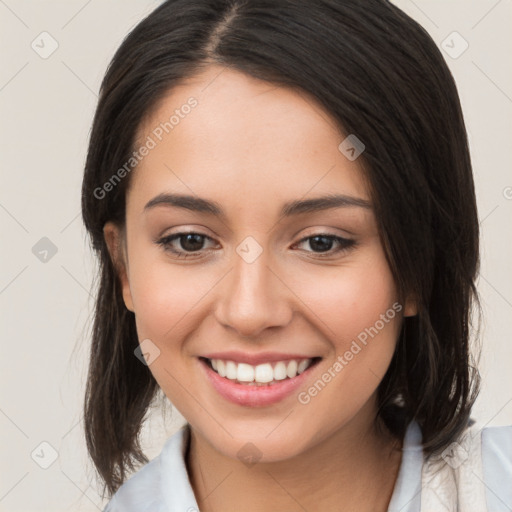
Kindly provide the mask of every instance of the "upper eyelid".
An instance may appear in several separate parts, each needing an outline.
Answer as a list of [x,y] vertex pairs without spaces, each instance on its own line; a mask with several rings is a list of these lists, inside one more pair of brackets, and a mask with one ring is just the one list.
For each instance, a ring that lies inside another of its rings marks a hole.
[[[191,230],[187,231],[180,231],[161,236],[156,239],[156,241],[165,239],[173,237],[179,238],[179,236],[183,236],[189,234],[194,234],[202,236],[211,240],[214,240],[214,238],[207,234],[197,230]],[[302,236],[298,241],[298,242],[317,236],[323,236],[339,238],[349,240],[351,240],[351,238],[338,234],[330,232],[327,230],[323,230],[319,229],[321,230]]]
[[[316,236],[323,235],[337,237],[347,239],[351,239],[351,237],[357,237],[356,233],[346,229],[308,226],[310,227],[300,229],[299,231],[295,231],[292,238],[295,238],[297,233],[304,230],[315,230],[308,234],[304,235],[301,239],[310,237],[311,236]],[[172,232],[168,234],[157,236],[156,240],[177,235],[194,234],[198,234],[211,239],[219,236],[216,232],[202,226],[194,228],[180,227],[181,231]],[[334,230],[342,231],[344,234],[334,232]],[[203,230],[208,231],[214,235],[207,234]]]
[[[305,235],[292,244],[295,246],[304,242],[312,238],[321,236],[330,238],[339,243],[343,241],[355,243],[355,239],[328,232],[327,230],[322,230],[309,234]],[[170,243],[180,239],[180,237],[190,234],[199,235],[213,242],[217,241],[208,235],[196,230],[191,230],[189,231],[181,231],[160,237],[155,241],[158,243],[163,244],[167,239]],[[194,254],[194,252],[181,251],[188,254]],[[207,250],[209,249],[202,249],[196,253]]]

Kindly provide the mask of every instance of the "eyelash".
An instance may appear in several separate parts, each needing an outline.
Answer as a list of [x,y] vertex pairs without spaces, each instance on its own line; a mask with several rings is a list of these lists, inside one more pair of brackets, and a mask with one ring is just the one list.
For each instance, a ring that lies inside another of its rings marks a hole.
[[[323,238],[335,241],[339,244],[338,249],[324,252],[305,251],[307,252],[311,252],[321,259],[333,256],[335,254],[345,252],[353,248],[357,245],[356,241],[351,239],[347,239],[339,236],[326,233],[317,233],[319,234],[310,235],[299,240],[295,245],[297,245],[314,238]],[[180,259],[194,258],[197,259],[205,255],[201,254],[202,250],[191,252],[178,251],[172,248],[171,247],[171,242],[187,235],[198,235],[206,239],[212,240],[210,237],[201,233],[191,231],[189,232],[181,232],[166,236],[156,241],[157,244],[162,246],[164,250],[171,253],[176,257]]]

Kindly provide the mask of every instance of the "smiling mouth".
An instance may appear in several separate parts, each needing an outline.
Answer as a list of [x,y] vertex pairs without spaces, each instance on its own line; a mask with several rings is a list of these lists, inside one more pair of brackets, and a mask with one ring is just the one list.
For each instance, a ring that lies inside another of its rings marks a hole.
[[203,357],[199,357],[210,369],[220,376],[234,383],[250,386],[271,386],[284,381],[292,379],[316,365],[323,358],[319,357],[304,359],[294,359],[283,361],[270,362],[257,365],[252,365],[244,363],[238,363],[229,360],[215,359],[211,359]]

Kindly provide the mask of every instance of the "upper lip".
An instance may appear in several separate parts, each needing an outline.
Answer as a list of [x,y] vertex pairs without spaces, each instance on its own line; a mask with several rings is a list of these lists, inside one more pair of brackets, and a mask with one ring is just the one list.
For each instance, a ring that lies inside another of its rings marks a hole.
[[290,354],[271,352],[264,352],[251,354],[237,351],[228,351],[224,352],[216,352],[207,354],[200,356],[209,359],[220,359],[226,361],[232,361],[238,363],[244,363],[252,365],[256,365],[269,362],[285,361],[294,360],[312,359],[319,356],[311,356],[300,354]]

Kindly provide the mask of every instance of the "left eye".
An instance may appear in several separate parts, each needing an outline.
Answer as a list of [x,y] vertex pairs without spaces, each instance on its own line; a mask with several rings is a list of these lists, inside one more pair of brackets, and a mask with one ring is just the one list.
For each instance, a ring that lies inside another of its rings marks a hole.
[[[196,256],[200,257],[204,248],[203,246],[206,240],[213,241],[209,236],[190,231],[189,233],[178,233],[166,236],[157,241],[158,244],[163,246],[165,250],[169,251],[179,258],[187,258]],[[324,234],[318,234],[306,237],[294,245],[295,247],[308,242],[313,250],[308,252],[319,255],[320,257],[327,256],[346,250],[355,245],[355,241],[334,235]],[[174,244],[177,240],[182,248],[177,248]],[[334,251],[332,248],[335,243],[339,245]]]
[[[355,244],[355,240],[348,239],[334,235],[324,234],[318,234],[316,235],[306,237],[299,241],[297,245],[299,245],[305,242],[309,242],[311,248],[319,249],[319,253],[314,249],[312,252],[323,256],[325,252],[328,255],[346,250]],[[338,248],[331,252],[331,250],[333,243],[338,243]]]

